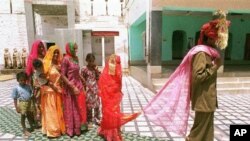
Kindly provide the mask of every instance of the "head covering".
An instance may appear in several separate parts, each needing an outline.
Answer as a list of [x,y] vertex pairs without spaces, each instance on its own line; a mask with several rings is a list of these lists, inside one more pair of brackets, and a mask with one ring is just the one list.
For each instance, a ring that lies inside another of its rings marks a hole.
[[68,42],[66,45],[65,50],[66,48],[66,56],[73,57],[73,54],[75,54],[74,45],[76,44],[72,42]]
[[228,28],[230,24],[230,21],[227,21],[226,18],[226,12],[225,12],[221,10],[217,10],[213,15],[213,20],[208,22],[203,25],[200,32],[200,36],[198,42],[198,44],[204,44],[203,42],[204,36],[209,37],[207,38],[215,39],[215,44],[218,48],[223,49],[224,49],[227,47],[228,35]]
[[43,60],[44,68],[44,73],[46,74],[51,66],[51,64],[55,50],[58,50],[59,52],[58,62],[62,61],[61,60],[61,55],[60,48],[56,45],[52,46],[48,49],[48,50],[46,54],[46,55]]
[[115,77],[117,77],[117,79],[121,79],[122,74],[121,69],[121,67],[120,56],[118,56],[114,54],[113,54],[108,58],[108,62],[107,60],[103,73],[110,76]]
[[[101,121],[101,125],[99,131],[99,133],[104,135],[106,136],[110,136],[114,134],[111,130],[111,129],[115,129],[119,128],[126,123],[136,118],[139,114],[140,113],[128,114],[122,113],[120,110],[120,105],[122,98],[123,95],[121,90],[122,88],[122,74],[120,56],[113,54],[112,54],[106,62],[104,69],[102,73],[98,82],[99,95],[101,99],[103,108],[102,110],[102,114],[103,116]],[[110,134],[107,133],[109,132]]]
[[[34,59],[38,59],[38,51],[39,45],[40,43],[44,44],[43,43],[41,40],[36,40],[33,44],[31,50],[30,54],[29,54],[27,63],[26,72],[29,77],[33,72],[33,67],[32,63]],[[45,55],[46,51],[45,46],[43,52]]]

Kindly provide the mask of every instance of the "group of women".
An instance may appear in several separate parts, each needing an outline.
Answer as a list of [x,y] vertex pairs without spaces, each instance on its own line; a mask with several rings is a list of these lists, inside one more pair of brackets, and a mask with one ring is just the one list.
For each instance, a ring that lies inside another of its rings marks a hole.
[[[42,41],[38,40],[33,43],[27,64],[26,72],[32,79],[32,74],[34,73],[34,69],[32,63],[34,59],[39,59],[43,61],[44,74],[49,81],[53,86],[49,85],[43,85],[39,87],[40,97],[35,100],[39,103],[41,111],[42,133],[50,137],[58,137],[65,133],[69,136],[80,135],[82,130],[86,130],[87,124],[86,116],[87,116],[84,85],[84,79],[80,74],[79,60],[76,54],[78,47],[76,43],[68,42],[65,47],[66,54],[63,58],[60,48],[56,45],[50,47],[47,51]],[[108,59],[98,84],[99,88],[98,93],[102,103],[102,118],[100,126],[98,130],[99,135],[103,136],[107,140],[113,140],[117,141],[122,140],[120,132],[120,127],[127,122],[137,117],[138,113],[127,115],[120,112],[120,103],[122,98],[121,85],[122,74],[120,62],[120,57],[116,55],[112,55]],[[34,85],[31,80],[31,84],[35,90]]]

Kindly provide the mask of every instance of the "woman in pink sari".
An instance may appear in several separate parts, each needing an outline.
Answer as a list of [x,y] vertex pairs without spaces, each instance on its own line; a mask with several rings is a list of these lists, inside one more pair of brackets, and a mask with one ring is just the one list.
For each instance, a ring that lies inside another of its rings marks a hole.
[[139,114],[140,113],[131,114],[127,114],[121,113],[120,106],[121,101],[123,95],[121,91],[122,85],[122,73],[120,61],[120,57],[116,55],[112,54],[109,58],[101,75],[98,83],[99,91],[99,96],[101,97],[102,107],[102,115],[101,124],[98,130],[99,135],[103,136],[107,141],[122,141],[122,139],[120,131],[121,126],[130,121],[136,118]]
[[213,141],[213,113],[215,110],[217,102],[216,91],[216,72],[220,65],[221,58],[217,49],[224,49],[227,45],[228,35],[227,37],[229,23],[224,16],[217,16],[220,17],[204,25],[201,30],[201,34],[199,42],[201,44],[194,47],[189,51],[180,64],[163,87],[162,88],[143,110],[147,118],[152,122],[164,128],[169,132],[174,132],[183,136],[186,135],[189,113],[190,105],[190,97],[192,102],[192,109],[196,111],[194,124],[189,136],[185,140],[192,141]]
[[32,88],[34,96],[34,100],[36,108],[35,115],[36,116],[35,118],[38,125],[39,127],[41,123],[41,110],[40,105],[41,101],[40,96],[40,85],[36,83],[37,82],[33,80],[35,79],[33,76],[34,71],[33,64],[33,60],[38,59],[42,61],[46,53],[46,49],[42,41],[40,40],[36,40],[33,44],[31,50],[29,54],[26,68],[26,72],[29,77],[31,77],[30,81]]
[[33,66],[32,64],[34,59],[40,59],[42,61],[45,55],[46,51],[45,47],[42,41],[40,40],[36,40],[33,44],[30,52],[28,58],[27,62],[26,73],[29,75],[27,76],[31,76],[33,72],[34,71]]
[[65,55],[62,61],[61,68],[62,78],[67,81],[64,86],[63,88],[64,110],[64,116],[66,127],[66,133],[70,136],[76,135],[80,135],[81,133],[81,125],[85,130],[87,125],[86,118],[86,110],[85,93],[83,87],[82,80],[80,74],[80,70],[78,58],[76,55],[77,49],[78,48],[76,44],[71,42],[66,44],[66,57]]

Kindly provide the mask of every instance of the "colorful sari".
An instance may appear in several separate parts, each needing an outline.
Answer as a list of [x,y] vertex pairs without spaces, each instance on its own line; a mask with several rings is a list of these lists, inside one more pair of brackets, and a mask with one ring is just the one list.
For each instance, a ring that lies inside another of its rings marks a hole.
[[[60,51],[59,47],[55,46],[53,46],[49,48],[43,61],[44,63],[44,72],[49,80],[49,81],[53,83],[54,85],[58,90],[58,91],[53,90],[51,87],[46,85],[42,86],[41,93],[41,99],[42,119],[42,133],[47,135],[49,137],[58,137],[63,134],[65,133],[65,125],[63,116],[62,101],[62,97],[61,88],[59,80],[61,75],[57,68],[57,67],[59,67],[54,64],[52,64],[52,60],[55,49]],[[58,59],[58,63],[61,61],[60,56]]]
[[67,84],[64,85],[63,94],[64,92],[64,116],[66,127],[66,132],[69,136],[73,136],[74,134],[79,135],[80,135],[81,124],[82,125],[86,125],[86,105],[85,98],[82,81],[81,82],[80,75],[80,68],[78,62],[78,58],[73,58],[72,54],[74,53],[74,43],[67,43],[66,46],[66,55],[63,59],[61,68],[62,74],[63,75],[69,80],[71,84],[78,88],[81,94],[75,95],[69,85]]
[[127,114],[121,113],[120,106],[121,100],[122,102],[122,97],[123,95],[121,91],[122,87],[122,74],[120,61],[120,57],[115,55],[111,55],[100,77],[98,85],[99,89],[99,96],[101,97],[102,107],[102,115],[101,124],[98,130],[99,135],[103,136],[107,141],[121,141],[122,139],[120,132],[120,127],[126,123],[136,118],[139,114],[140,113],[131,114]]
[[[90,122],[98,122],[100,119],[100,102],[98,94],[98,87],[99,71],[96,69],[91,69],[87,67],[86,68],[82,68],[81,73],[81,77],[82,75],[85,80],[86,92],[86,96],[87,114],[87,121]],[[94,117],[92,116],[93,114],[92,110],[93,112],[94,110]]]
[[184,58],[181,63],[174,72],[169,78],[169,79],[166,83],[151,101],[145,106],[143,110],[145,115],[151,122],[164,128],[169,132],[174,132],[181,135],[185,136],[186,134],[188,122],[189,113],[190,105],[190,94],[191,90],[190,86],[191,78],[192,78],[191,73],[192,60],[193,56],[199,52],[204,52],[213,58],[218,58],[219,54],[217,50],[207,46],[203,45],[199,45],[192,48],[187,54]]

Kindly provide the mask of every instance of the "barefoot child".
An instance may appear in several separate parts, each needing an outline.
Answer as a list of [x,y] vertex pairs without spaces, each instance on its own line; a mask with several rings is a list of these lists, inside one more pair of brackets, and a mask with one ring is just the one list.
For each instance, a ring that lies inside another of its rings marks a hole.
[[[87,121],[90,127],[91,127],[93,122],[95,125],[99,125],[100,115],[100,102],[98,94],[98,84],[97,82],[99,78],[100,73],[97,68],[95,64],[95,57],[93,54],[89,53],[86,57],[86,60],[88,63],[86,67],[87,68],[82,68],[81,72],[81,76],[85,79],[86,83],[85,82],[86,94],[87,100],[86,98],[87,110]],[[94,118],[93,116],[94,114]]]
[[41,124],[41,98],[40,94],[41,90],[40,90],[42,85],[44,85],[48,83],[48,80],[47,80],[43,70],[43,62],[39,59],[34,59],[32,63],[34,70],[33,77],[32,75],[33,79],[33,86],[34,96],[34,100],[33,98],[35,105],[36,109],[35,111],[36,121],[40,126]]
[[25,136],[29,136],[31,135],[29,131],[27,129],[25,123],[25,119],[27,118],[31,128],[31,130],[34,129],[35,126],[33,113],[34,109],[34,105],[33,107],[31,101],[32,96],[32,92],[31,88],[27,83],[28,77],[26,73],[24,72],[19,72],[21,73],[17,73],[16,78],[19,84],[14,88],[12,94],[12,98],[14,99],[14,103],[17,113],[20,113],[21,115],[21,125],[23,129],[23,132]]

